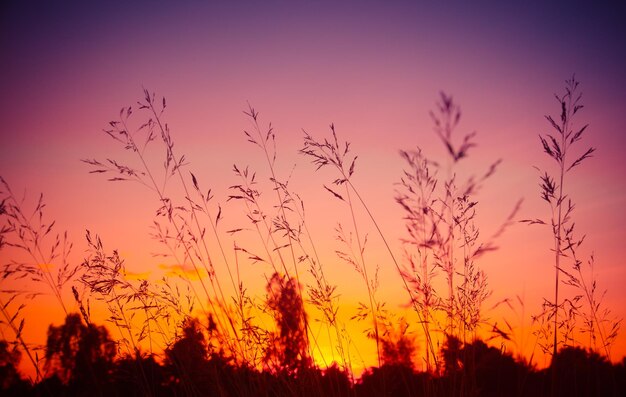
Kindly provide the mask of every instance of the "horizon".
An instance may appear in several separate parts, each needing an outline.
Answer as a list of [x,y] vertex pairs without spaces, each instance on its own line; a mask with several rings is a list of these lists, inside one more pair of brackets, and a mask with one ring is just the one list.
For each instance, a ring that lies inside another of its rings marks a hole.
[[[401,240],[406,237],[402,208],[395,202],[405,164],[398,151],[420,147],[428,158],[442,163],[441,177],[452,168],[430,116],[444,91],[462,109],[457,139],[476,130],[475,145],[459,163],[458,179],[482,175],[497,159],[503,162],[477,193],[476,222],[483,242],[496,233],[520,200],[524,200],[513,224],[494,241],[498,249],[476,259],[493,293],[482,305],[490,325],[511,323],[516,340],[500,342],[512,353],[534,358],[540,367],[549,365],[549,357],[536,358],[540,350],[532,336],[531,319],[554,293],[554,243],[548,227],[520,224],[521,219],[549,218],[549,208],[541,198],[540,171],[557,172],[553,162],[544,152],[539,137],[552,129],[544,116],[559,117],[560,107],[553,94],[564,94],[565,80],[576,75],[585,107],[573,119],[577,128],[590,124],[574,154],[591,146],[597,151],[567,177],[564,187],[576,206],[573,216],[578,236],[586,238],[579,251],[584,265],[593,254],[599,293],[607,291],[602,303],[617,320],[626,317],[626,267],[623,262],[626,186],[621,175],[626,175],[625,90],[622,8],[611,5],[508,5],[486,2],[480,6],[363,3],[361,7],[320,3],[288,7],[276,2],[257,5],[242,3],[173,6],[137,4],[118,11],[118,4],[52,6],[34,3],[8,4],[2,14],[2,50],[8,55],[0,73],[2,134],[0,174],[32,211],[41,192],[45,202],[45,219],[56,221],[54,232],[67,232],[74,246],[70,262],[77,266],[88,256],[85,229],[102,238],[106,251],[119,250],[130,281],[145,278],[156,285],[161,277],[200,288],[201,281],[188,277],[192,262],[151,256],[165,250],[150,234],[159,201],[150,190],[136,183],[109,182],[81,159],[134,161],[103,131],[125,106],[134,106],[136,127],[144,121],[135,102],[144,100],[143,89],[168,101],[163,117],[169,126],[177,153],[190,162],[182,168],[188,185],[192,187],[191,172],[205,191],[212,188],[211,210],[223,213],[220,230],[229,263],[239,259],[239,276],[253,298],[263,302],[273,267],[241,256],[234,246],[253,251],[264,247],[250,230],[227,234],[232,229],[251,229],[243,203],[231,199],[229,187],[242,183],[232,166],[256,172],[265,208],[271,212],[273,189],[265,156],[243,133],[256,127],[244,112],[259,111],[259,127],[264,131],[271,122],[276,138],[276,178],[302,197],[311,234],[330,283],[336,285],[341,315],[356,351],[351,358],[354,372],[377,365],[377,344],[365,335],[369,323],[349,320],[368,299],[368,289],[353,268],[337,257],[336,227],[339,222],[348,230],[356,222],[362,238],[367,234],[367,270],[373,272],[380,266],[378,298],[396,318],[406,317],[417,346],[416,363],[421,364],[426,342],[399,275],[367,211],[371,211],[396,258],[404,260]],[[320,170],[298,151],[303,147],[304,131],[320,141],[331,136],[331,124],[357,157],[353,180],[369,209],[356,207],[355,222],[344,204],[328,191],[336,175],[326,167]],[[44,344],[48,324],[61,324],[65,315],[46,288],[37,283],[5,279],[2,290],[20,288],[44,295],[26,301],[24,336],[30,343]],[[208,240],[218,276],[224,281],[226,298],[237,294],[215,241]],[[336,353],[331,339],[313,354],[319,365],[329,364]],[[611,359],[615,362],[626,356],[626,338],[621,332],[612,346]],[[71,312],[79,309],[68,286],[62,294]],[[150,164],[162,164],[163,149],[148,153]],[[106,311],[94,307],[94,323],[105,324]],[[2,250],[3,262],[17,257],[13,249]],[[306,287],[315,280],[305,273],[301,282],[306,300]],[[185,197],[172,183],[171,196]],[[11,333],[3,324],[3,337]]]

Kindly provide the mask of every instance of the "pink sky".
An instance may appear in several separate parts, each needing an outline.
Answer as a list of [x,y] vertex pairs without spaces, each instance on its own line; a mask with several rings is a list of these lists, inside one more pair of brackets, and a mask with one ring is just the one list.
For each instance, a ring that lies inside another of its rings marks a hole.
[[[107,247],[120,250],[130,271],[158,273],[160,262],[149,255],[160,247],[149,238],[149,227],[158,203],[149,192],[136,184],[109,184],[78,160],[85,158],[119,158],[120,148],[102,131],[123,107],[142,99],[142,86],[168,99],[167,118],[179,153],[186,153],[191,169],[224,207],[227,225],[238,224],[241,204],[226,201],[229,186],[238,182],[231,170],[233,164],[253,166],[267,180],[262,154],[245,141],[243,130],[251,127],[244,113],[248,102],[261,112],[262,123],[273,122],[278,142],[278,170],[284,179],[293,171],[291,187],[302,195],[326,261],[335,263],[333,230],[337,222],[349,223],[344,210],[321,186],[331,180],[329,171],[314,172],[314,167],[296,151],[302,146],[302,129],[317,137],[327,137],[331,121],[342,138],[350,141],[359,157],[355,181],[398,253],[403,230],[402,213],[394,201],[394,183],[399,181],[403,164],[397,150],[421,146],[431,158],[441,158],[444,152],[434,133],[428,111],[433,109],[440,90],[452,94],[463,110],[460,132],[478,131],[478,146],[467,161],[468,172],[479,172],[500,157],[504,163],[479,195],[479,225],[485,235],[491,235],[519,199],[525,199],[518,218],[548,217],[548,209],[540,199],[537,166],[543,169],[553,166],[541,150],[538,134],[548,132],[545,114],[559,114],[553,93],[562,93],[565,79],[575,73],[582,86],[584,108],[577,122],[591,124],[582,143],[596,147],[598,152],[566,181],[571,197],[578,203],[575,215],[578,232],[586,234],[584,253],[594,252],[599,287],[608,290],[605,302],[621,319],[626,315],[624,245],[626,152],[626,90],[623,11],[606,6],[547,6],[541,3],[512,6],[499,4],[433,6],[400,2],[369,2],[299,4],[271,2],[260,5],[220,2],[173,7],[163,2],[153,5],[43,5],[30,2],[2,6],[0,46],[4,55],[0,71],[0,174],[17,191],[33,198],[43,191],[49,215],[75,241],[74,260],[80,262],[85,255],[84,229],[99,233]],[[552,294],[553,274],[550,233],[547,229],[516,224],[499,241],[500,250],[481,261],[494,292],[491,302],[520,295],[525,298],[526,323],[540,307],[541,297]],[[380,298],[399,311],[407,300],[372,225],[363,216],[363,228],[370,233],[372,262],[382,265]],[[353,270],[343,264],[329,267],[330,278],[337,283],[348,318],[356,302],[366,298]],[[270,271],[245,263],[245,277],[259,297],[263,295],[263,275]],[[47,324],[60,321],[60,310],[58,314],[40,318],[39,330],[26,330],[33,339],[42,338]],[[44,306],[44,299],[37,299],[27,309],[38,314]],[[619,336],[615,353],[626,354],[625,337]]]

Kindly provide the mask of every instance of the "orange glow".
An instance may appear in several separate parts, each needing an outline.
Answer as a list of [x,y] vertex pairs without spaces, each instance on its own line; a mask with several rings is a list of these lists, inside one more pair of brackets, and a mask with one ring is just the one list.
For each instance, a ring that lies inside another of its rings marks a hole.
[[145,280],[149,278],[151,273],[150,271],[142,272],[138,273],[126,270],[124,272],[124,278],[127,280]]
[[[376,342],[366,334],[373,327],[371,315],[358,320],[360,304],[371,308],[370,293],[395,327],[405,318],[408,336],[415,341],[414,368],[426,370],[427,339],[395,264],[407,267],[405,214],[395,200],[405,164],[397,151],[421,148],[428,158],[441,164],[440,177],[453,170],[460,180],[483,174],[496,159],[504,160],[476,195],[476,222],[483,242],[495,234],[520,199],[524,201],[511,226],[493,243],[499,248],[477,259],[492,293],[482,306],[483,323],[475,335],[542,368],[550,362],[539,346],[534,320],[545,299],[552,299],[554,286],[553,238],[549,226],[519,224],[519,219],[549,219],[550,207],[540,198],[540,170],[556,171],[537,136],[551,129],[543,115],[560,115],[552,93],[562,93],[564,79],[577,72],[585,106],[575,120],[576,128],[590,123],[581,144],[598,148],[593,157],[565,177],[565,190],[576,205],[573,215],[578,236],[587,236],[578,253],[585,266],[593,253],[595,266],[584,275],[595,278],[611,319],[626,319],[624,245],[626,152],[626,105],[622,31],[625,26],[598,10],[568,10],[562,20],[552,21],[540,7],[497,5],[477,14],[473,7],[370,3],[354,7],[345,4],[301,5],[291,9],[274,4],[241,6],[211,3],[178,8],[131,6],[124,15],[104,4],[101,12],[9,6],[2,24],[6,70],[0,73],[0,117],[1,122],[0,171],[32,224],[38,226],[37,198],[44,193],[43,225],[56,221],[48,235],[41,233],[33,256],[15,247],[2,247],[0,267],[14,262],[40,268],[51,280],[32,281],[31,274],[0,279],[1,305],[10,301],[9,291],[20,293],[7,307],[9,319],[25,303],[17,318],[26,318],[22,336],[32,346],[44,345],[49,324],[60,324],[66,314],[55,295],[59,271],[64,268],[62,243],[51,256],[57,233],[73,243],[67,264],[80,269],[63,287],[59,298],[69,313],[80,311],[71,287],[92,307],[91,321],[106,325],[112,335],[127,337],[128,330],[112,325],[107,299],[81,282],[84,262],[96,256],[84,239],[86,229],[101,237],[106,255],[119,250],[123,265],[116,275],[115,294],[140,292],[144,280],[152,296],[173,298],[154,322],[163,331],[136,344],[147,351],[150,342],[162,350],[180,331],[178,324],[185,314],[198,316],[208,329],[209,317],[226,336],[243,335],[247,316],[260,328],[274,332],[277,326],[265,307],[268,281],[275,272],[299,278],[309,322],[309,353],[321,368],[336,362],[357,374],[378,363]],[[476,144],[454,169],[429,116],[443,88],[463,109],[457,137],[476,130]],[[302,154],[304,130],[319,140],[333,140],[329,124],[333,122],[340,142],[349,141],[356,160],[349,193],[329,166],[319,170]],[[148,127],[138,128],[156,115],[136,104],[144,100],[143,87],[156,92],[157,114],[169,128],[180,173],[169,163],[157,124],[151,141]],[[338,312],[334,325],[312,301],[311,289],[317,287],[316,265],[322,269]],[[135,152],[102,131],[130,104],[133,112],[126,127],[141,144]],[[446,316],[439,310],[432,317],[434,347],[442,346]],[[138,327],[156,315],[129,298]],[[621,331],[612,346],[611,359],[618,362],[626,353],[626,338]],[[259,202],[244,201],[233,185],[257,189]],[[248,142],[255,129],[248,105],[259,111],[260,141]],[[300,227],[298,240],[279,227],[281,216]],[[587,31],[574,30],[572,22],[597,14]],[[116,171],[103,173],[78,160],[97,160]],[[138,182],[107,159],[138,169]],[[336,254],[345,251],[368,273],[368,280],[353,265]],[[447,285],[440,269],[433,284],[445,298]],[[4,322],[0,327],[0,338],[14,340],[15,334]],[[270,123],[277,142],[268,139],[268,154],[262,148]],[[588,336],[576,330],[573,343],[587,346]],[[339,241],[336,229],[340,223],[352,245]],[[263,356],[251,346],[238,346],[252,357]],[[287,198],[274,181],[283,182],[294,195]],[[23,357],[22,371],[34,377],[33,367]],[[233,164],[241,171],[249,167],[248,179],[233,172]],[[9,231],[7,241],[19,244],[19,235]],[[576,296],[574,288],[563,286],[563,296]]]
[[194,269],[191,265],[175,264],[176,265],[159,264],[158,268],[165,271],[164,273],[166,277],[180,277],[184,279],[191,280],[198,280],[207,277],[206,271],[200,268]]

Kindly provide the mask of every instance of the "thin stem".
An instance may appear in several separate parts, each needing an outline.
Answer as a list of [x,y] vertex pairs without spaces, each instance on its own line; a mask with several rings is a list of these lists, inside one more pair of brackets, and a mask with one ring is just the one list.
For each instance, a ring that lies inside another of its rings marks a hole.
[[[399,274],[402,275],[402,271],[399,264],[384,235],[378,223],[356,188],[354,186],[350,180],[346,181],[357,197],[374,225],[386,248]],[[416,299],[413,295],[409,286],[404,277],[401,277],[405,289],[409,295],[413,308],[417,315],[420,323],[424,325],[424,320],[417,306]],[[435,361],[435,365],[438,369],[439,366],[432,340],[429,334],[427,340]]]
[[358,227],[351,198],[349,186],[346,184],[346,193],[348,200],[351,216],[359,250],[359,254],[364,278],[366,283],[372,316],[376,340],[376,347],[379,367],[381,366],[380,339],[378,325],[378,309],[370,281],[368,275],[365,261]]
[[24,340],[21,334],[21,330],[17,327],[15,325],[13,321],[13,316],[8,313],[5,302],[0,298],[0,309],[4,318],[6,319],[6,322],[14,333],[19,342],[23,349],[36,371],[36,383],[41,379],[41,373],[38,364],[32,355],[30,349]]

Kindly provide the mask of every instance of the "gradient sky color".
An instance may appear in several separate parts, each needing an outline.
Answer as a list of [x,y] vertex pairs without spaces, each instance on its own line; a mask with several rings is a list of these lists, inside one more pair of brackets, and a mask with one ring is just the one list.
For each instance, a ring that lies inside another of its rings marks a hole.
[[[107,247],[119,249],[132,272],[159,272],[163,265],[149,255],[159,247],[149,236],[149,227],[157,204],[149,192],[136,185],[110,183],[92,174],[79,159],[116,157],[120,149],[101,131],[121,108],[141,99],[143,86],[168,98],[167,118],[179,151],[185,153],[196,176],[215,191],[227,214],[241,211],[236,203],[225,203],[228,187],[237,181],[231,171],[233,163],[264,169],[260,153],[246,143],[242,131],[251,125],[243,113],[249,103],[261,112],[262,123],[272,122],[277,133],[280,171],[285,178],[292,172],[292,188],[302,194],[329,262],[337,242],[331,237],[337,221],[347,222],[344,209],[321,188],[331,177],[329,172],[315,173],[308,160],[296,154],[302,143],[302,129],[318,137],[328,136],[331,121],[342,138],[351,141],[359,160],[355,180],[396,250],[403,230],[402,213],[394,201],[394,184],[399,180],[403,164],[397,150],[421,146],[431,158],[441,158],[444,152],[433,131],[429,114],[441,90],[453,95],[463,110],[461,131],[478,131],[478,145],[468,161],[468,172],[478,172],[500,157],[504,163],[479,195],[479,223],[486,236],[494,231],[519,199],[525,199],[518,218],[548,217],[548,209],[539,198],[538,173],[532,166],[546,168],[552,165],[542,151],[537,134],[549,131],[543,115],[559,113],[553,94],[563,92],[564,80],[574,73],[581,82],[585,107],[578,122],[591,124],[584,142],[597,148],[596,155],[573,174],[568,190],[578,205],[575,214],[578,231],[586,233],[585,252],[595,253],[598,284],[608,290],[605,301],[618,317],[626,317],[625,211],[626,205],[626,87],[625,6],[609,2],[448,2],[439,5],[421,1],[297,2],[190,1],[186,2],[65,2],[9,1],[0,6],[0,173],[14,189],[32,198],[44,192],[48,215],[75,240],[75,261],[84,258],[84,229],[100,233]],[[491,302],[518,295],[525,299],[525,322],[540,308],[542,296],[551,296],[553,278],[550,231],[516,224],[499,241],[500,250],[481,261],[494,292]],[[372,237],[372,257],[381,264],[381,298],[401,312],[406,299],[400,292],[398,275],[387,265],[381,243]],[[338,265],[330,269],[348,312],[364,297],[354,274],[348,266]],[[39,317],[40,331],[27,330],[33,339],[42,338],[47,324],[61,321],[60,313]],[[251,266],[246,280],[262,294],[263,270]],[[40,299],[28,308],[34,313],[55,313]],[[626,338],[622,335],[617,342],[616,355],[626,355]],[[372,224],[362,225],[374,236]]]

